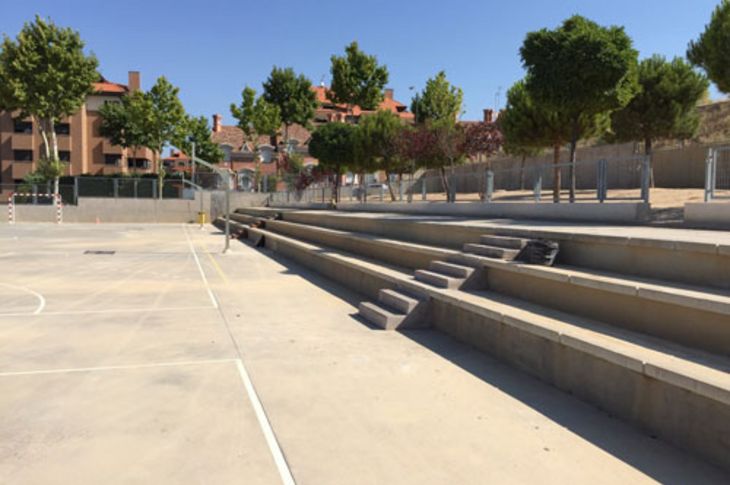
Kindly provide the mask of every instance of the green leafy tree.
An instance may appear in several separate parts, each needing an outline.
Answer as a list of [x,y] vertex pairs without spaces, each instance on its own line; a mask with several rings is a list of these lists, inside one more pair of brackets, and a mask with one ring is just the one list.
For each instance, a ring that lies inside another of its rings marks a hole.
[[356,137],[355,149],[357,165],[363,172],[377,169],[385,171],[390,195],[394,202],[396,198],[391,182],[391,174],[396,174],[401,182],[402,174],[410,168],[410,161],[402,155],[401,144],[401,134],[405,128],[396,114],[386,110],[378,110],[375,114],[365,117],[359,122]]
[[158,175],[159,197],[162,198],[163,184],[165,173],[161,164],[161,153],[167,144],[174,142],[187,118],[184,108],[178,96],[179,89],[171,84],[165,77],[160,76],[148,93],[144,93],[150,109],[145,118],[145,124],[147,148],[153,150],[156,163],[156,170]]
[[58,27],[52,21],[36,16],[34,22],[25,24],[15,40],[5,36],[0,51],[0,107],[7,110],[19,110],[21,117],[30,116],[39,130],[43,143],[43,157],[38,167],[44,175],[54,180],[54,193],[58,195],[58,180],[65,168],[59,158],[55,125],[63,119],[76,113],[82,106],[87,96],[93,92],[93,84],[99,77],[97,70],[98,62],[95,57],[84,53],[84,44],[77,32],[69,28]]
[[376,110],[383,97],[383,89],[389,78],[387,67],[383,65],[379,65],[376,57],[365,53],[359,49],[357,42],[353,42],[346,47],[344,56],[332,55],[331,60],[331,70],[332,80],[328,96],[333,102],[347,105],[350,112],[356,104],[365,110]]
[[123,147],[127,152],[128,157],[131,151],[132,156],[141,148],[149,145],[147,138],[146,124],[152,110],[150,100],[140,90],[123,97],[119,103],[104,103],[99,110],[101,117],[100,134],[109,139],[112,144]]
[[181,130],[176,136],[172,143],[185,153],[192,156],[192,144],[195,143],[195,156],[211,163],[218,163],[222,160],[224,155],[222,150],[218,144],[212,141],[211,136],[211,129],[206,116],[195,117],[187,116],[185,122],[180,126]]
[[417,123],[436,122],[456,122],[462,111],[463,93],[461,89],[451,85],[447,79],[444,71],[440,71],[435,77],[428,80],[423,91],[415,95],[411,103],[411,110],[414,114]]
[[570,201],[574,202],[576,186],[575,171],[577,142],[581,139],[596,135],[606,128],[610,113],[625,106],[637,92],[637,51],[633,48],[631,40],[622,27],[603,27],[583,17],[576,15],[564,21],[560,27],[554,30],[543,29],[528,34],[520,51],[524,66],[527,70],[526,84],[535,102],[564,115],[569,122],[570,132]]
[[690,42],[687,53],[688,59],[694,64],[704,69],[709,77],[717,86],[719,90],[725,93],[730,93],[730,0],[723,0],[712,13],[711,20],[698,40]]
[[281,121],[284,125],[284,141],[289,142],[289,127],[295,123],[304,126],[308,126],[317,106],[316,96],[313,90],[311,81],[303,74],[297,75],[292,68],[282,68],[274,67],[268,78],[263,84],[263,100],[278,107]]
[[312,156],[318,159],[320,168],[325,171],[331,172],[334,177],[334,182],[332,198],[335,203],[339,201],[339,188],[341,176],[355,163],[355,149],[357,126],[344,123],[328,123],[316,129],[312,135],[309,144],[309,151]]
[[554,175],[553,180],[553,202],[560,202],[561,177],[560,162],[560,154],[561,148],[571,137],[570,125],[567,120],[561,117],[561,113],[538,104],[533,99],[524,81],[518,81],[507,91],[507,103],[504,111],[500,116],[498,122],[504,138],[505,152],[527,156],[534,152],[550,146],[553,150]]
[[696,107],[709,85],[707,79],[702,75],[694,71],[690,65],[680,58],[676,58],[669,62],[664,58],[656,55],[640,62],[638,70],[638,79],[640,91],[624,108],[613,113],[611,119],[611,124],[614,138],[619,141],[643,141],[646,155],[651,156],[653,141],[659,138],[668,138],[687,139],[695,135],[699,126],[699,118]]

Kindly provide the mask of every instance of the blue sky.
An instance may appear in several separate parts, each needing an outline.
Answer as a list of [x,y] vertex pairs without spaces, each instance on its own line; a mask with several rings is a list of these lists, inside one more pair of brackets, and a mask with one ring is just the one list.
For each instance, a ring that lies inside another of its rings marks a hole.
[[[657,52],[666,56],[684,55],[687,43],[701,32],[718,0],[594,0],[588,1],[504,0],[366,0],[276,1],[126,0],[117,2],[74,0],[23,0],[0,5],[0,32],[14,37],[25,22],[37,14],[51,17],[56,23],[79,30],[89,49],[99,57],[101,71],[109,80],[126,83],[128,70],[140,70],[144,89],[162,74],[181,89],[181,98],[190,113],[209,116],[216,112],[224,114],[224,122],[231,122],[228,104],[239,101],[241,89],[247,84],[259,89],[273,65],[290,66],[308,76],[314,83],[329,82],[329,56],[344,51],[344,46],[353,40],[388,66],[395,98],[409,105],[413,92],[409,88],[421,89],[427,78],[444,69],[449,79],[465,91],[465,119],[481,118],[482,108],[504,103],[506,89],[523,75],[518,50],[527,32],[545,27],[554,28],[567,16],[578,13],[599,23],[624,25],[643,58]],[[713,97],[721,96],[713,89]]]

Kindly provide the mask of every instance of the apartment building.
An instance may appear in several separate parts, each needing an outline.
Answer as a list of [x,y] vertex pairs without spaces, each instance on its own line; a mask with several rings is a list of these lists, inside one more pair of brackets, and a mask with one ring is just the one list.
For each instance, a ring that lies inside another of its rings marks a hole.
[[[60,160],[66,162],[66,175],[92,174],[101,176],[116,173],[143,173],[152,171],[152,152],[147,149],[140,149],[133,152],[114,145],[100,134],[101,119],[99,108],[104,104],[110,102],[118,102],[123,96],[140,88],[140,72],[130,71],[128,77],[128,84],[114,83],[101,77],[95,84],[95,92],[89,96],[79,112],[56,124]],[[42,145],[42,138],[38,129],[30,118],[20,118],[18,112],[1,111],[0,116],[0,184],[12,184],[21,181],[25,175],[34,170],[43,152]]]

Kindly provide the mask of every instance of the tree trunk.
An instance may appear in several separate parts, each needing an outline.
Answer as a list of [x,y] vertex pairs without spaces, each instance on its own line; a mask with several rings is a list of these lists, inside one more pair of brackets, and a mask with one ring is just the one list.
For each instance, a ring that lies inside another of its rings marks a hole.
[[158,199],[163,199],[164,176],[161,157],[160,154],[161,150],[153,152],[153,155],[156,161],[157,172],[158,176]]
[[391,182],[390,172],[386,170],[385,171],[386,177],[386,181],[391,199],[392,203],[396,201],[396,197]]
[[339,203],[339,189],[341,176],[339,170],[335,173],[334,187],[333,188],[332,197],[332,201],[335,206]]
[[655,183],[653,165],[653,160],[652,151],[653,153],[652,139],[647,137],[645,140],[645,155],[649,157],[649,165],[650,187],[653,188],[655,187]]
[[559,166],[560,160],[560,156],[561,144],[555,144],[553,148],[554,149],[553,160],[554,165],[553,182],[553,203],[559,203],[561,199],[561,171]]
[[524,190],[525,183],[525,179],[524,175],[525,169],[526,155],[523,154],[521,159],[519,175],[520,182],[520,186],[519,187],[521,191]]
[[451,195],[450,186],[447,175],[446,174],[445,166],[441,166],[439,171],[441,178],[442,182],[442,186],[445,192],[447,202],[451,202]]
[[367,188],[365,180],[365,172],[362,172],[357,175],[360,177],[360,185],[362,193],[362,202],[365,203],[367,202]]
[[576,197],[576,164],[577,134],[577,130],[574,130],[570,145],[570,156],[569,177],[570,181],[569,192],[569,202],[574,204]]
[[51,154],[52,152],[51,162],[54,166],[54,197],[58,197],[59,193],[59,173],[62,166],[59,155],[57,137],[55,132],[55,128],[53,120],[49,120],[51,140]]

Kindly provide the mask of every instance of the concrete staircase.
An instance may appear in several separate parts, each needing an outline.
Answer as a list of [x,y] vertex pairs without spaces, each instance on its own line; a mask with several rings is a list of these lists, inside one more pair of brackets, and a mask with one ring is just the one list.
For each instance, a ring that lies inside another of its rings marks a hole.
[[[430,220],[418,223],[307,211],[283,212],[283,220],[264,219],[273,212],[262,209],[246,210],[235,223],[253,240],[264,237],[266,247],[368,297],[359,307],[360,315],[375,326],[390,330],[429,327],[444,332],[580,398],[668,442],[730,470],[730,290],[727,276],[730,272],[730,248],[699,244],[681,246],[662,240],[626,240],[577,234],[561,238],[561,251],[555,267],[532,266],[513,261],[514,251],[519,251],[530,238],[550,238],[554,234],[471,233],[456,225],[439,225]],[[444,234],[433,234],[435,224]],[[253,220],[260,227],[249,227]]]

